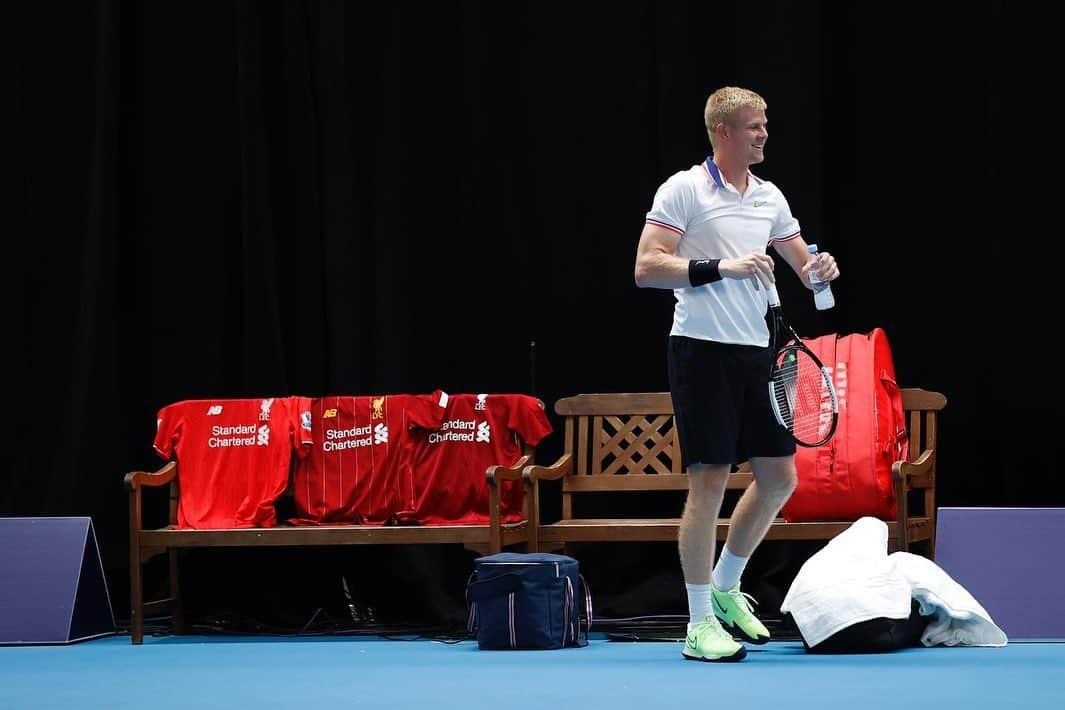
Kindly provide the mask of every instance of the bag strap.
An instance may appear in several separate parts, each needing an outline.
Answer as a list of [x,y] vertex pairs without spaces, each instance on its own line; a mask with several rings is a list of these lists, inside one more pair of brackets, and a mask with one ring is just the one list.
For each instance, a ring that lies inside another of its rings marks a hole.
[[563,611],[564,645],[567,645],[571,639],[576,645],[579,642],[577,636],[579,623],[578,619],[570,619],[570,612],[572,607],[576,612],[574,601],[574,589],[570,578],[568,575],[564,577],[565,581],[565,589]]
[[896,428],[892,441],[885,443],[884,454],[888,453],[893,448],[894,460],[905,460],[907,453],[909,435],[907,430],[901,392],[897,384],[885,369],[880,372],[880,380],[886,391],[891,402],[893,423]]
[[[572,620],[572,626],[568,627],[571,631],[571,636],[575,645],[580,647],[587,645],[593,618],[592,603],[590,587],[583,575],[578,574],[583,601],[584,611],[584,623],[582,628],[582,616],[580,610],[576,610],[576,618]],[[573,592],[572,585],[567,576],[567,611],[573,600]]]
[[476,613],[477,611],[476,602],[472,602],[470,596],[470,588],[473,581],[476,576],[476,570],[469,575],[466,586],[465,597],[468,610],[467,633],[472,636],[476,631]]
[[590,587],[583,575],[578,575],[584,592],[585,604],[586,632],[590,632],[593,621],[593,612],[592,597]]

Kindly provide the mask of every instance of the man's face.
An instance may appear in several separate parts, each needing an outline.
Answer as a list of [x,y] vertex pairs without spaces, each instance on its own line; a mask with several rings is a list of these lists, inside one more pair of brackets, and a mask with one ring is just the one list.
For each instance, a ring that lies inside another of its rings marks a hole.
[[730,146],[737,157],[743,157],[748,164],[755,164],[764,161],[764,147],[768,137],[766,116],[764,111],[744,106],[727,128]]

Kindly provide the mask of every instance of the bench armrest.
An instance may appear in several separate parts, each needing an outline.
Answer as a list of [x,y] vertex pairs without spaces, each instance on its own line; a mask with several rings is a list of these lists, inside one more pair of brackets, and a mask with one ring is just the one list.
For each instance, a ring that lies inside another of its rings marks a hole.
[[905,485],[911,482],[919,487],[926,487],[927,483],[923,480],[911,480],[924,477],[932,470],[934,463],[934,450],[924,450],[914,461],[898,461],[893,464],[892,471],[896,481]]
[[[487,468],[486,477],[489,494],[489,538],[490,552],[494,554],[502,551],[503,537],[501,523],[501,502],[500,483],[504,481],[518,481],[522,479],[522,470],[532,459],[531,455],[527,454],[521,457],[511,466],[494,465]],[[526,498],[528,495],[528,488],[526,484]]]
[[[934,489],[934,473],[935,453],[934,449],[926,449],[913,461],[897,461],[891,466],[895,483],[898,537],[901,551],[909,552],[909,528],[908,487],[914,487],[920,489]],[[935,510],[926,510],[926,515],[934,516]],[[930,504],[926,501],[926,508]]]
[[524,455],[510,467],[499,465],[494,465],[487,468],[486,473],[487,482],[490,488],[497,488],[498,484],[497,481],[514,481],[521,480],[522,476],[522,470],[529,462],[531,458],[529,455]]
[[527,547],[529,552],[539,552],[540,503],[539,498],[539,481],[546,480],[557,480],[573,472],[573,461],[571,453],[565,453],[555,463],[549,466],[530,465],[525,467],[522,474],[525,484],[527,529],[528,543]]
[[541,466],[537,465],[527,466],[522,473],[527,485],[531,485],[541,480],[557,480],[571,473],[573,468],[572,454],[566,453],[550,466]]
[[124,482],[127,489],[132,493],[142,486],[155,487],[160,487],[168,484],[173,481],[177,474],[177,462],[171,461],[155,472],[148,472],[138,471],[127,473],[124,478]]
[[[128,491],[130,536],[131,548],[139,547],[138,533],[142,527],[142,497],[141,492],[143,487],[159,488],[174,483],[177,477],[177,462],[171,460],[158,470],[154,472],[135,471],[125,474],[124,483]],[[171,521],[173,521],[176,510],[176,502],[173,498],[173,490],[171,490]]]

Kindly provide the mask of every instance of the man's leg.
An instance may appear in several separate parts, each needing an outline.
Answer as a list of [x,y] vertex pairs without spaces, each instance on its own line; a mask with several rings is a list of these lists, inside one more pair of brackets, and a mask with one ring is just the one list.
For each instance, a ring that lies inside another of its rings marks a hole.
[[679,530],[679,550],[682,569],[686,584],[708,585],[710,581],[714,552],[716,548],[716,526],[723,500],[730,468],[727,464],[715,466],[696,464],[689,467],[689,489]]
[[732,514],[726,545],[730,553],[747,559],[761,542],[774,520],[795,489],[797,482],[794,455],[779,457],[757,457],[750,459],[755,478],[739,500]]
[[769,634],[762,623],[754,616],[748,599],[739,590],[740,577],[748,559],[763,539],[773,521],[794,490],[797,482],[793,455],[778,457],[751,457],[754,479],[739,500],[733,512],[724,551],[713,573],[712,597],[715,612],[728,628],[754,644],[769,641]]
[[685,647],[682,654],[688,659],[709,661],[740,661],[746,654],[746,650],[723,631],[712,612],[710,579],[714,552],[716,548],[716,524],[723,500],[730,468],[726,465],[709,466],[696,464],[689,467],[689,489],[678,534],[679,552],[689,600],[690,619]]

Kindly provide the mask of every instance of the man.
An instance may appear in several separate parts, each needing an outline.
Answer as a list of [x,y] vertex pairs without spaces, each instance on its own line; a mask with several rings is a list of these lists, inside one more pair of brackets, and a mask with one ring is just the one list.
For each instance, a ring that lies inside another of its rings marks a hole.
[[[672,176],[656,192],[638,247],[634,276],[639,287],[673,289],[677,299],[668,352],[670,386],[684,463],[689,474],[689,490],[679,533],[679,553],[689,599],[690,620],[683,655],[690,660],[739,661],[747,651],[732,635],[760,645],[770,639],[767,629],[753,614],[749,596],[740,592],[739,583],[745,564],[796,486],[793,439],[775,420],[768,401],[767,386],[770,361],[766,287],[774,282],[774,261],[766,252],[770,244],[809,289],[810,270],[828,282],[840,276],[834,258],[827,251],[811,257],[785,198],[776,186],[749,173],[750,166],[762,162],[768,134],[764,99],[753,91],[729,86],[715,91],[707,101],[704,117],[713,153],[702,163]],[[732,463],[750,460],[755,479],[737,503],[722,556],[713,567],[716,525]]]

